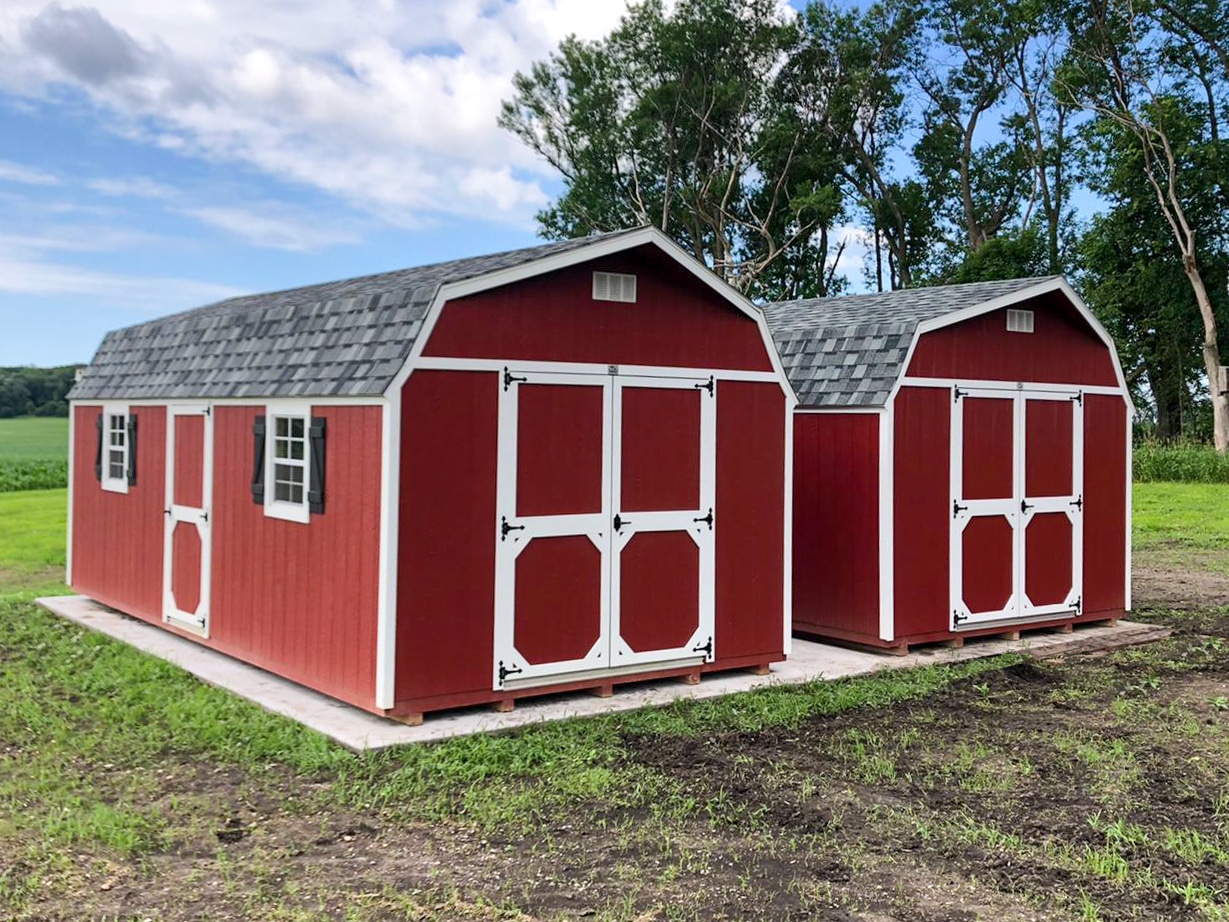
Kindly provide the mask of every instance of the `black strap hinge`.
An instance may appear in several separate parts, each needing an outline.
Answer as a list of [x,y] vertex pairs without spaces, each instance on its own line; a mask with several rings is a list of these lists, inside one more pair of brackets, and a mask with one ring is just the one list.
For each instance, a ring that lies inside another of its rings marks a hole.
[[958,386],[955,387],[953,392],[954,396],[954,401],[959,401],[961,397],[965,396],[967,392],[962,390]]
[[958,611],[953,611],[953,623],[958,625],[968,620],[968,616],[963,614]]
[[1083,501],[1082,496],[1075,499],[1069,504],[1082,511]]
[[711,660],[713,652],[713,639],[711,635],[706,640],[705,644],[696,646],[692,648],[692,652],[700,652],[704,654],[706,659]]
[[510,668],[506,666],[504,662],[500,659],[498,666],[498,670],[499,684],[502,686],[509,675],[520,674],[524,671],[520,668]]
[[1076,395],[1071,398],[1071,400],[1078,404],[1082,406],[1082,399],[1083,395],[1082,392],[1078,392]]
[[715,378],[711,374],[707,382],[703,384],[696,384],[693,386],[697,389],[707,390],[711,396],[715,396]]
[[968,509],[968,506],[960,504],[957,500],[953,500],[953,516],[954,518],[959,515],[959,513]]
[[697,523],[706,523],[710,531],[712,530],[714,522],[714,516],[713,509],[710,507],[706,516],[694,518],[693,521]]
[[503,371],[503,390],[508,392],[513,382],[528,382],[528,377],[520,377],[512,375],[509,369],[506,366]]
[[514,526],[509,524],[506,516],[501,516],[500,534],[500,540],[505,541],[509,533],[516,530],[524,530],[526,526]]

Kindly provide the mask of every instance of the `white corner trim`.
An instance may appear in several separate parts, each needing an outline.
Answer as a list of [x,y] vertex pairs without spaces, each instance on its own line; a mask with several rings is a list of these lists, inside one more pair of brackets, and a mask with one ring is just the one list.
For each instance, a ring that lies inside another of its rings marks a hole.
[[[793,574],[792,570],[794,473],[794,412],[796,400],[792,403],[787,395],[784,408],[785,422],[785,465],[783,486],[784,516],[783,588],[784,621],[783,654],[788,658],[792,651]],[[791,387],[787,394],[794,394]]]
[[1126,431],[1125,448],[1126,452],[1125,517],[1125,573],[1124,610],[1129,613],[1132,609],[1132,580],[1133,558],[1132,538],[1133,520],[1133,424],[1135,409],[1127,396],[1126,401]]
[[67,482],[67,514],[65,580],[66,585],[71,586],[73,578],[73,550],[74,516],[75,447],[77,435],[76,431],[76,404],[69,400],[69,416]]
[[894,447],[894,405],[891,399],[879,417],[878,491],[879,593],[879,635],[881,640],[889,642],[895,640],[895,623],[894,588],[895,584],[894,535],[894,480],[895,470]]
[[400,457],[401,395],[399,391],[387,398],[382,407],[382,444],[380,522],[379,579],[377,603],[377,636],[375,674],[375,707],[388,711],[395,706],[396,634],[398,607],[398,558],[400,515]]

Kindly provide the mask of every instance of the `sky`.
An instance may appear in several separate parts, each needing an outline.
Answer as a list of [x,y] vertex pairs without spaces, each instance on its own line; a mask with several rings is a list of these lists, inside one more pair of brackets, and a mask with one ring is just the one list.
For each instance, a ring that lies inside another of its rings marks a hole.
[[511,77],[547,55],[569,34],[591,39],[607,34],[624,11],[624,0],[99,0],[85,7],[43,0],[4,0],[0,7],[0,366],[87,362],[106,331],[237,294],[273,290],[525,246],[538,242],[533,215],[562,190],[556,175],[496,122],[501,100],[511,96]]

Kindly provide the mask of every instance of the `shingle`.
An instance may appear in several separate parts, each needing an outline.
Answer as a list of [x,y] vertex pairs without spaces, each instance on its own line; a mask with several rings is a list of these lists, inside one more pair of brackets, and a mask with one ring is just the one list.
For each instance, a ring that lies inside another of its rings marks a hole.
[[1045,277],[923,288],[873,294],[768,304],[765,308],[766,318],[787,374],[803,406],[883,406],[904,369],[904,361],[920,323],[1040,285],[1054,277]]
[[618,232],[491,255],[272,293],[234,298],[106,334],[94,358],[68,396],[73,399],[203,398],[233,396],[362,396],[383,394],[412,349],[430,305],[442,285],[473,278],[578,248],[627,232]]

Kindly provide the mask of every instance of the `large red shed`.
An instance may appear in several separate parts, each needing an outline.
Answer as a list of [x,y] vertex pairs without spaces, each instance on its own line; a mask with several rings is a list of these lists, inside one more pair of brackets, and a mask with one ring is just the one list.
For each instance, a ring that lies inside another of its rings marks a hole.
[[914,644],[1033,627],[1118,618],[1130,607],[1131,406],[1114,344],[1067,282],[1055,277],[957,285],[770,305],[766,316],[800,402],[794,416],[793,623],[796,631],[900,650]]
[[657,231],[641,229],[272,294],[239,298],[110,333],[73,391],[69,580],[79,593],[369,711],[415,721],[423,712],[570,688],[607,689],[618,681],[766,666],[787,654],[791,392],[760,311]]

